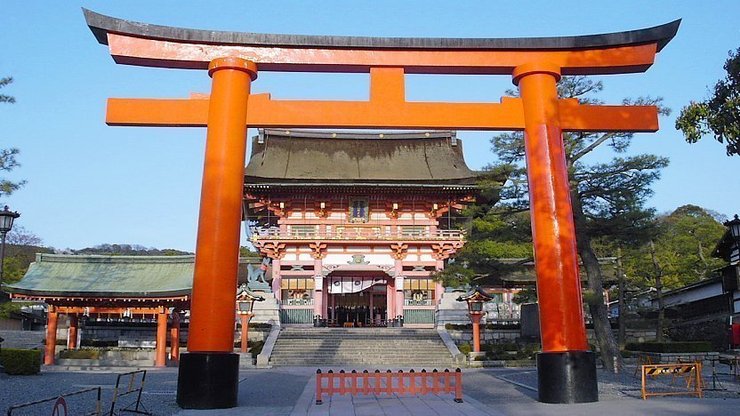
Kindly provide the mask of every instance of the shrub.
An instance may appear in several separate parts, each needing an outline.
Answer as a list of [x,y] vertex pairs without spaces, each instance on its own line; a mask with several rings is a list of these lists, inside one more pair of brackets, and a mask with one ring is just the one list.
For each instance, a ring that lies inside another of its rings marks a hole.
[[667,342],[663,343],[655,342],[631,343],[626,344],[625,348],[626,350],[637,351],[661,353],[690,353],[707,352],[712,351],[712,344],[708,341],[693,341],[691,342]]
[[83,339],[80,346],[85,347],[95,347],[99,348],[116,347],[118,346],[118,340],[112,340],[90,339]]
[[101,351],[97,349],[78,349],[74,350],[64,350],[59,352],[59,358],[66,359],[99,359]]
[[723,320],[715,320],[686,324],[682,323],[668,328],[667,333],[670,338],[675,341],[706,341],[711,342],[714,351],[725,351],[729,342],[729,332],[727,323]]
[[472,348],[470,344],[466,342],[459,345],[458,348],[459,349],[461,353],[468,355],[472,350]]
[[471,330],[472,328],[472,324],[456,324],[446,323],[445,325],[445,329],[448,330]]
[[260,354],[262,350],[264,345],[264,341],[248,341],[248,345],[250,349],[250,352],[253,358],[255,358]]
[[11,349],[5,348],[0,351],[0,364],[2,364],[7,374],[14,375],[27,375],[38,374],[40,371],[41,359],[41,351],[37,350]]
[[272,324],[266,323],[249,323],[248,327],[250,328],[261,329],[268,329],[272,328]]

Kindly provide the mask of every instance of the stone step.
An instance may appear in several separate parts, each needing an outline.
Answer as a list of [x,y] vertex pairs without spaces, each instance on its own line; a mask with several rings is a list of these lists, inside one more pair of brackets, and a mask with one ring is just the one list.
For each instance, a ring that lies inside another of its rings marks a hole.
[[303,328],[283,328],[272,352],[270,363],[279,366],[331,366],[344,367],[349,366],[398,367],[416,367],[443,368],[454,364],[449,352],[436,331],[428,329],[388,328]]
[[[349,352],[334,352],[326,351],[309,353],[302,351],[291,351],[281,350],[279,351],[273,351],[272,356],[286,356],[307,357],[320,356],[324,357],[328,356],[333,357],[351,357],[362,356],[385,357],[389,357],[390,354],[386,353],[375,353],[361,354]],[[412,354],[414,353],[402,354],[397,353],[391,354],[395,357],[421,357],[419,356],[428,357],[430,356],[435,357],[442,357],[449,356],[449,353],[438,351],[436,352],[431,352],[427,354]]]

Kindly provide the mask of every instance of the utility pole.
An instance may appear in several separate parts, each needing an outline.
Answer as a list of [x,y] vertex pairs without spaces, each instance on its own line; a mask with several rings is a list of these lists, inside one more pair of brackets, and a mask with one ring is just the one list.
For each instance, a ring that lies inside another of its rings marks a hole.
[[626,337],[626,311],[627,309],[625,303],[625,277],[622,265],[622,252],[621,246],[617,248],[617,260],[616,260],[618,284],[618,343],[621,348],[624,348]]
[[662,271],[656,257],[654,243],[651,239],[650,244],[650,251],[655,274],[655,284],[658,303],[658,317],[656,329],[656,342],[663,342],[663,335],[665,312],[664,303],[662,293]]

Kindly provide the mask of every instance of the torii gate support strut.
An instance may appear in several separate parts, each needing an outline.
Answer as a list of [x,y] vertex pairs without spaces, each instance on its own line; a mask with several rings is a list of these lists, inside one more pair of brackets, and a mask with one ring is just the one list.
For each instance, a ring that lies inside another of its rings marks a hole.
[[[236,406],[238,389],[238,355],[232,353],[243,177],[246,148],[246,127],[524,130],[543,352],[538,355],[539,401],[551,403],[593,402],[598,400],[595,357],[588,347],[584,321],[574,227],[562,131],[625,131],[650,132],[658,130],[657,109],[652,106],[593,106],[558,98],[556,84],[562,75],[586,75],[643,72],[651,66],[655,56],[676,34],[680,21],[647,29],[591,36],[507,39],[379,38],[269,35],[194,30],[134,23],[85,11],[87,22],[99,42],[107,45],[117,63],[143,66],[207,70],[212,78],[212,94],[184,99],[109,99],[106,121],[109,125],[207,127],[207,136],[187,353],[181,354],[177,401],[182,408],[223,408]],[[370,72],[370,101],[274,101],[266,94],[250,95],[250,86],[260,71]],[[520,98],[504,97],[500,103],[406,102],[403,75],[411,73],[442,74],[509,74],[520,90]]]

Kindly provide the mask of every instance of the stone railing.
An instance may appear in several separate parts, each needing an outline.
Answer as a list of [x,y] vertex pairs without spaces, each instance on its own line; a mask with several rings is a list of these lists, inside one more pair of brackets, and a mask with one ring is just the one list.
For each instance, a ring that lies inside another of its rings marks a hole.
[[386,232],[377,228],[369,227],[346,227],[348,228],[340,231],[323,232],[309,232],[303,231],[285,232],[281,232],[279,228],[251,228],[252,234],[251,238],[253,241],[266,240],[380,240],[403,241],[425,240],[446,241],[462,241],[464,238],[464,232],[460,230],[437,230],[433,232],[423,231],[391,232]]

